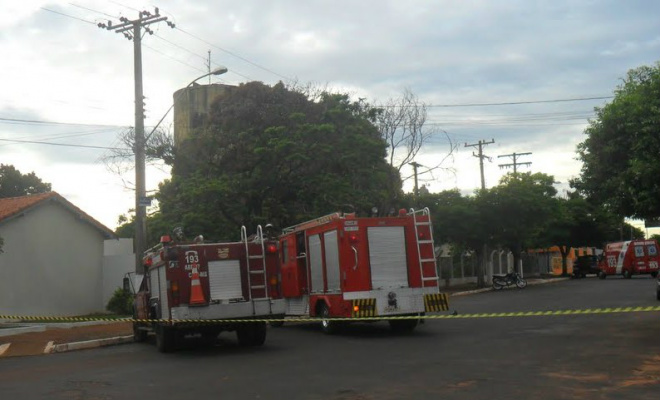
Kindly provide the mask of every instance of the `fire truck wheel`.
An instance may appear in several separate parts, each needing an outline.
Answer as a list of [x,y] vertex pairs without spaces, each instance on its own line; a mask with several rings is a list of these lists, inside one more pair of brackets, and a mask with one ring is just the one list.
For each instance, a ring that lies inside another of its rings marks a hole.
[[603,271],[599,271],[598,275],[599,279],[606,279],[606,275],[607,276]]
[[202,343],[206,346],[212,346],[216,343],[219,333],[218,331],[203,331],[201,335],[202,339]]
[[175,347],[176,336],[176,332],[172,329],[161,324],[157,324],[155,329],[156,337],[156,346],[159,351],[165,353],[173,351]]
[[323,302],[320,307],[318,314],[323,319],[321,322],[322,331],[327,334],[334,334],[338,332],[340,328],[339,322],[330,320],[330,315],[328,307]]
[[393,332],[399,333],[412,332],[416,327],[418,323],[418,319],[403,319],[401,320],[389,320],[390,326]]
[[140,325],[137,323],[133,323],[133,331],[134,341],[137,342],[144,342],[147,338],[148,333],[146,330],[140,329]]
[[631,279],[632,275],[630,271],[628,270],[624,270],[623,273],[623,277],[626,279]]
[[267,326],[265,322],[259,322],[255,323],[245,323],[236,329],[237,338],[240,346],[260,346],[264,344],[266,337],[266,332]]

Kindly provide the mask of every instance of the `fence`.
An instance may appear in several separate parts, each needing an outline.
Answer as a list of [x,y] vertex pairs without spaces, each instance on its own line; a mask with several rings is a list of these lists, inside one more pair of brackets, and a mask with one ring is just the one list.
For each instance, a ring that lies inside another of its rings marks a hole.
[[[477,282],[477,265],[479,261],[475,254],[467,253],[460,256],[452,257],[438,257],[437,263],[440,280],[440,285],[446,287],[469,284]],[[538,276],[551,273],[551,258],[549,254],[540,253],[523,253],[521,257],[523,273],[524,276]],[[514,265],[512,252],[497,249],[489,252],[487,271],[484,271],[484,278],[487,283],[489,280],[489,273],[496,274],[505,274],[513,270]]]

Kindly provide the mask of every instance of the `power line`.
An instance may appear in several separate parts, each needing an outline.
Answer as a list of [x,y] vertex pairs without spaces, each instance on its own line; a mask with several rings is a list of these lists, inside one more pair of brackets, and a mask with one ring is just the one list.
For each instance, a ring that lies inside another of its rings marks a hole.
[[49,12],[63,16],[81,21],[87,23],[91,24],[96,25],[96,23],[91,21],[80,18],[70,15],[60,12],[50,9],[44,7],[40,7],[40,9],[45,11]]
[[82,6],[72,3],[68,3],[69,5],[82,9],[100,14],[112,18],[116,18],[116,16],[100,11],[96,10],[86,7]]
[[37,144],[57,146],[67,147],[88,148],[94,149],[115,150],[131,150],[126,148],[120,148],[99,146],[85,145],[67,144],[50,142],[40,141],[33,141],[13,139],[0,139],[0,141],[7,142],[18,143]]
[[108,0],[109,2],[131,10],[139,12],[140,10],[129,6],[112,0]]
[[[163,41],[173,46],[189,53],[204,60],[205,61],[207,61],[207,57],[203,56],[188,49],[184,47],[166,39],[156,34],[154,34],[154,36]],[[231,68],[228,72],[242,77],[248,80],[251,80],[251,78],[247,76],[235,71]],[[218,66],[220,66],[216,63],[213,63],[213,65]]]
[[[469,107],[492,106],[517,105],[528,104],[553,103],[566,102],[581,101],[596,100],[611,99],[615,96],[599,96],[597,97],[587,97],[577,98],[559,99],[541,100],[519,101],[509,102],[487,103],[475,103],[453,104],[437,104],[425,105],[425,107],[441,108],[460,107]],[[399,106],[393,105],[388,107],[397,107]],[[382,106],[387,107],[389,106]]]
[[194,66],[162,52],[142,42],[142,46],[147,48],[152,51],[179,63],[186,66],[201,72],[206,72],[202,69]]
[[17,119],[0,117],[0,122],[16,123],[37,124],[57,125],[78,126],[101,127],[124,128],[126,126],[114,125],[93,124],[61,122],[51,121],[37,120]]
[[203,39],[176,26],[175,29],[181,31],[181,32],[202,42],[217,49],[230,55],[256,67],[279,77],[287,81],[293,81],[293,79],[280,74],[272,70],[255,63],[237,54],[218,46]]

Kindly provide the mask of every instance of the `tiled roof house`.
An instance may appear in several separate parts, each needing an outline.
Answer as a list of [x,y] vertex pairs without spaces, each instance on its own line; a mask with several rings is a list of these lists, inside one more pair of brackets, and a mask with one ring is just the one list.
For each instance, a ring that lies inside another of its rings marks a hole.
[[104,240],[117,238],[112,231],[78,208],[56,192],[49,192],[26,196],[0,199],[0,235],[4,242],[0,259],[0,315],[50,316],[79,315],[103,311],[103,274]]

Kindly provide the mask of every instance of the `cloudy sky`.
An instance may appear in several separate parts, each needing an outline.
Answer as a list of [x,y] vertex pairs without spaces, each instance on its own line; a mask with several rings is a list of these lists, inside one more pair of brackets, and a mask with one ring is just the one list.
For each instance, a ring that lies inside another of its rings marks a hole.
[[[616,1],[579,0],[423,1],[282,1],[162,0],[157,2],[98,0],[47,1],[2,1],[0,8],[0,162],[13,165],[23,173],[34,172],[62,195],[113,230],[118,216],[134,206],[134,170],[118,176],[102,160],[112,147],[123,147],[117,136],[134,122],[133,45],[121,35],[96,26],[100,22],[136,19],[140,10],[154,11],[154,5],[177,26],[173,29],[164,23],[150,25],[154,32],[143,39],[143,68],[147,126],[153,126],[171,106],[173,92],[207,71],[209,52],[212,67],[227,66],[230,72],[211,81],[232,84],[256,80],[271,84],[279,81],[323,84],[373,102],[383,102],[408,88],[429,106],[428,126],[438,132],[416,161],[431,166],[446,154],[447,142],[443,132],[460,145],[451,162],[456,174],[438,172],[419,177],[433,192],[456,187],[469,194],[480,185],[478,160],[466,144],[495,140],[484,149],[492,161],[485,164],[486,186],[494,186],[505,171],[497,166],[512,161],[502,155],[530,152],[518,161],[533,163],[519,170],[553,174],[562,189],[581,169],[574,150],[595,107],[606,103],[628,69],[655,63],[660,57],[660,2],[640,0]],[[153,190],[168,173],[158,166],[147,169],[148,190]],[[163,124],[171,125],[171,114]]]

